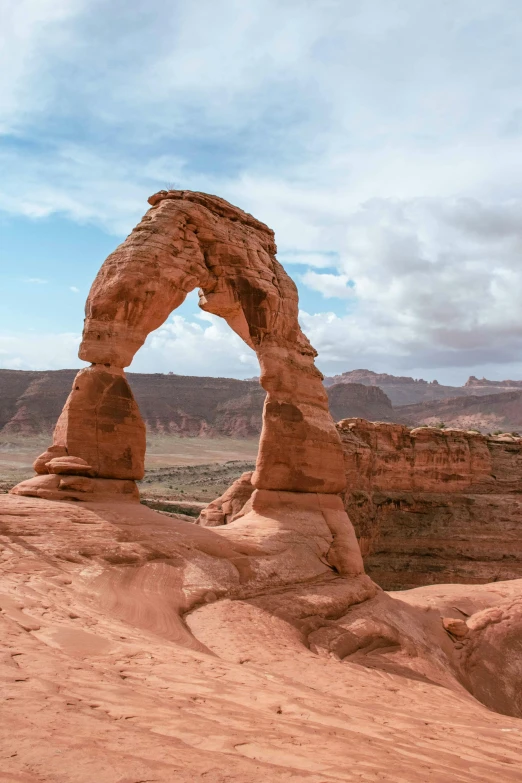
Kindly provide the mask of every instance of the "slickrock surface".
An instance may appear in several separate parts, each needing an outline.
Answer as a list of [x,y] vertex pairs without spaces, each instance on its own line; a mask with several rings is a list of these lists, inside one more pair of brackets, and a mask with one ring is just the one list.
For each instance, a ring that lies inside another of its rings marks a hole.
[[[0,627],[2,695],[0,706],[0,779],[10,783],[192,783],[197,780],[219,783],[305,782],[478,783],[494,780],[519,783],[522,755],[521,689],[520,627],[521,581],[482,586],[436,586],[396,594],[372,593],[368,581],[342,579],[327,567],[312,578],[309,566],[318,556],[298,557],[299,543],[288,538],[286,554],[261,553],[254,542],[240,544],[211,530],[162,516],[138,505],[60,503],[14,496],[0,496]],[[266,583],[289,562],[302,564],[301,580],[291,565],[283,587]]]
[[402,425],[369,422],[359,419],[348,419],[337,424],[343,444],[347,481],[345,505],[359,539],[367,572],[385,589],[395,589],[433,583],[460,582],[478,583],[522,577],[522,439],[509,436],[489,437],[464,431],[423,428],[409,430]]

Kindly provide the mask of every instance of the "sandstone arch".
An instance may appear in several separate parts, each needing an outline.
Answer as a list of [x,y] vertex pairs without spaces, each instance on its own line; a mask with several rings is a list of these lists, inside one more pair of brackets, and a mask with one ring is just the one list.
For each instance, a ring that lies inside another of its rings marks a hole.
[[[92,286],[86,305],[86,318],[79,356],[92,365],[78,373],[55,431],[53,446],[34,463],[39,477],[16,487],[15,493],[86,500],[100,493],[136,495],[134,480],[142,478],[145,449],[144,425],[123,372],[151,331],[156,330],[193,289],[200,288],[200,308],[223,317],[237,334],[256,351],[261,369],[261,383],[267,393],[258,458],[252,482],[257,491],[300,493],[293,501],[301,509],[311,504],[345,516],[331,523],[348,531],[351,551],[358,548],[338,495],[345,487],[342,447],[330,414],[321,374],[313,364],[316,353],[298,325],[298,297],[295,285],[275,258],[274,233],[264,224],[218,197],[187,191],[162,191],[149,198],[151,207],[126,240],[104,262]],[[358,554],[356,570],[363,570]],[[265,499],[273,510],[274,499]]]

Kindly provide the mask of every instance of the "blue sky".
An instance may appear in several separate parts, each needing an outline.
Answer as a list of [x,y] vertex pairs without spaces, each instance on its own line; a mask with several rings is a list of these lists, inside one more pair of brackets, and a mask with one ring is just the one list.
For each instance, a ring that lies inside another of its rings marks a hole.
[[[485,0],[420,3],[416,0],[198,0],[194,2],[129,0],[0,0],[5,35],[0,60],[0,366],[27,369],[82,366],[76,356],[86,294],[100,264],[145,212],[147,196],[164,187],[179,187],[216,193],[255,215],[275,229],[280,260],[299,285],[302,326],[319,352],[318,365],[328,374],[361,367],[459,384],[469,375],[522,378],[522,93],[522,17],[518,0]],[[258,373],[255,357],[221,321],[199,312],[193,295],[148,341],[134,360],[132,370],[248,377]]]

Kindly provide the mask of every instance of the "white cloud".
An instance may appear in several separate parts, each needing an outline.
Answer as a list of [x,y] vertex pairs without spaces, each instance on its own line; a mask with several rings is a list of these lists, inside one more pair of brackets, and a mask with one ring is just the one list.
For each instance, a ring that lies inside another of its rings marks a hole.
[[[338,266],[339,278],[354,280],[356,299],[348,316],[302,313],[303,327],[320,354],[323,365],[410,368],[476,367],[487,364],[518,365],[522,352],[522,317],[518,305],[522,291],[522,268],[519,261],[522,248],[522,201],[490,206],[471,200],[416,199],[408,201],[373,200],[347,218],[343,227],[342,250]],[[312,283],[321,290],[315,279],[324,276],[308,272]]]
[[328,268],[335,265],[339,255],[335,252],[327,252],[304,250],[286,250],[278,253],[278,260],[285,265],[297,265],[315,268]]
[[0,334],[0,363],[3,368],[29,370],[58,369],[86,366],[78,358],[77,354],[80,341],[80,335],[67,333],[30,333]]
[[[276,228],[279,243],[285,250],[322,251],[315,240],[318,229],[371,197],[471,196],[518,195],[522,176],[521,138],[516,120],[522,110],[518,89],[522,68],[518,42],[522,24],[517,2],[481,0],[429,7],[414,0],[403,0],[391,11],[384,0],[330,0],[303,7],[302,2],[203,0],[196,4],[161,0],[147,8],[131,2],[124,18],[109,4],[76,0],[24,0],[16,5],[3,0],[12,49],[7,50],[3,94],[13,95],[8,113],[23,143],[2,160],[3,178],[0,206],[8,212],[37,216],[60,210],[76,220],[93,220],[119,233],[127,231],[145,208],[148,193],[173,181],[184,187],[205,188],[238,200]],[[116,24],[123,30],[116,39],[113,34]],[[12,79],[13,66],[21,72]]]
[[[259,366],[255,354],[230,328],[223,319],[205,313],[195,319],[186,318],[180,315],[174,315],[161,327],[151,334],[134,359],[130,371],[137,372],[172,372],[185,375],[236,377],[251,377],[259,374]],[[30,370],[53,369],[82,367],[86,364],[79,360],[77,355],[81,336],[77,334],[57,333],[38,334],[33,332],[0,335],[0,364],[3,368]]]
[[348,276],[343,274],[339,275],[326,273],[317,273],[310,270],[301,276],[302,282],[309,288],[320,293],[326,298],[353,299],[355,294],[354,289],[350,284],[350,280]]
[[0,15],[4,32],[0,54],[0,134],[19,129],[28,115],[44,112],[54,96],[53,81],[48,72],[49,59],[55,59],[57,52],[71,41],[69,23],[75,19],[84,4],[79,0],[18,0],[14,3],[9,0],[0,0]]
[[80,289],[75,286],[70,286],[69,289],[74,293],[79,293],[80,291]]
[[[458,0],[454,3],[420,3],[416,0],[327,0],[306,4],[299,0],[250,0],[129,2],[123,16],[117,5],[79,0],[0,0],[8,34],[0,80],[0,133],[9,134],[1,156],[0,211],[37,218],[59,212],[77,222],[93,222],[117,234],[126,234],[147,207],[146,196],[170,183],[223,196],[268,223],[276,232],[280,260],[290,269],[300,266],[307,289],[348,303],[349,315],[324,313],[322,299],[302,320],[324,363],[337,370],[363,364],[392,369],[503,366],[516,363],[521,349],[519,303],[522,284],[518,265],[522,248],[522,105],[519,87],[522,77],[522,17],[517,0]],[[249,355],[222,326],[180,318],[156,333],[135,361],[142,367],[180,371],[170,360],[198,372],[210,366],[240,375]],[[201,359],[198,347],[215,349],[216,355]]]
[[259,373],[259,366],[255,354],[230,328],[223,319],[203,312],[196,320],[191,320],[179,315],[174,315],[161,327],[150,335],[142,349],[138,352],[130,369],[136,372],[173,372],[177,374],[194,375],[250,377]]

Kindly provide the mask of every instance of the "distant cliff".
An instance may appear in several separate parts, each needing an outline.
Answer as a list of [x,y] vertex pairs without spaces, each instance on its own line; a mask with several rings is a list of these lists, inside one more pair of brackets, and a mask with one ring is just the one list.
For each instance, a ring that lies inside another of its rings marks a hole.
[[474,376],[470,376],[463,387],[471,389],[472,393],[475,394],[477,389],[486,389],[499,388],[511,390],[522,389],[522,381],[510,380],[495,381],[486,379],[486,378],[479,379]]
[[376,373],[370,370],[360,369],[325,378],[324,382],[327,387],[340,383],[359,383],[369,386],[376,386],[381,388],[390,399],[394,407],[457,397],[465,397],[471,395],[490,395],[493,386],[497,392],[509,391],[515,388],[522,388],[522,381],[489,381],[485,379],[479,380],[471,376],[464,386],[460,387],[442,385],[435,380],[430,382],[407,376],[396,376],[384,373]]
[[[260,434],[262,412],[265,394],[258,381],[242,381],[237,379],[184,376],[169,374],[146,374],[128,373],[128,378],[149,432],[194,437],[230,436],[235,437],[255,437]],[[72,385],[76,370],[41,371],[0,370],[0,433],[4,435],[51,433]],[[378,387],[369,388],[360,384],[344,384],[328,390],[334,419],[350,416],[362,416],[369,419],[393,420],[393,411],[390,401]]]
[[340,383],[327,388],[330,411],[335,422],[347,416],[346,411],[352,411],[349,416],[367,418],[380,421],[394,421],[394,411],[389,397],[377,386],[368,386],[358,383]]
[[[485,395],[476,394],[465,397],[431,401],[397,408],[395,414],[396,420],[409,424],[433,425],[442,422],[447,426],[465,429],[477,429],[485,433],[499,431],[522,432],[522,389],[511,390],[507,388],[501,392],[496,386],[488,387],[489,394]],[[494,389],[496,393],[490,393]]]
[[[522,387],[504,385],[522,383],[514,381],[489,381],[470,378],[465,387],[444,387],[434,382],[358,370],[325,379],[333,419],[359,417],[375,421],[394,421],[410,425],[443,423],[466,429],[478,429],[484,432],[505,431],[522,431]],[[256,437],[260,432],[262,410],[265,394],[257,379],[245,381],[235,379],[186,376],[170,374],[127,374],[149,432],[195,437],[233,436],[238,437]],[[0,431],[3,435],[51,433],[75,378],[76,370],[40,371],[0,370]],[[406,405],[404,401],[411,398],[425,400]],[[445,399],[432,399],[440,394]]]

